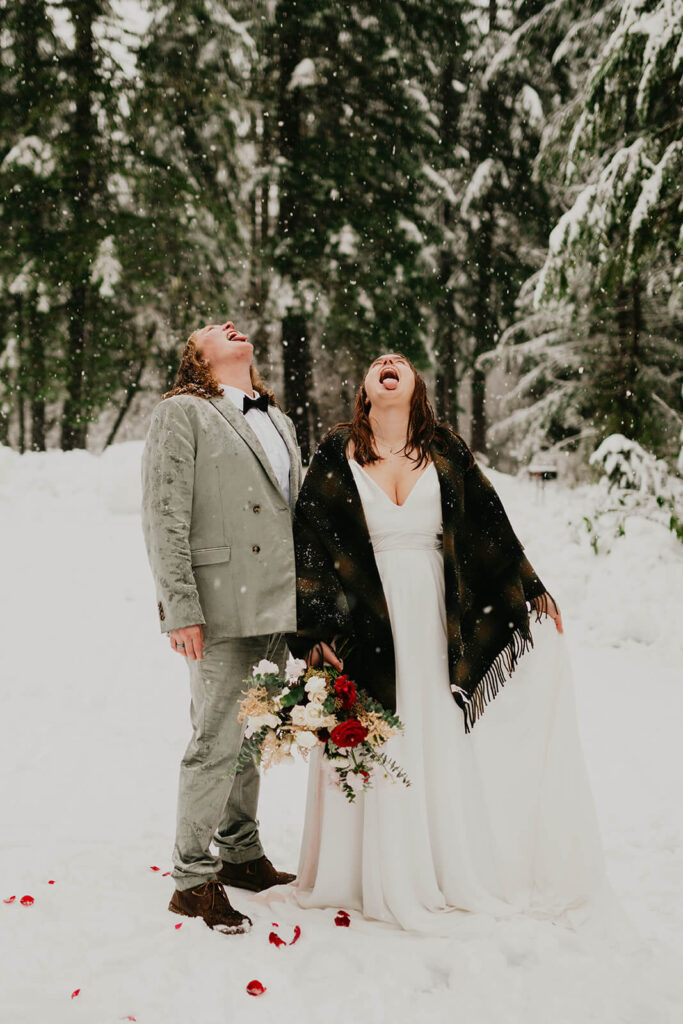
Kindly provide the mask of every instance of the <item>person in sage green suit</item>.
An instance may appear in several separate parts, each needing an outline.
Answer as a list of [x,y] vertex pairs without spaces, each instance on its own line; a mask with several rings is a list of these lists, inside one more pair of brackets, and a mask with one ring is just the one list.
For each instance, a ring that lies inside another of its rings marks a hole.
[[[230,905],[222,883],[257,891],[293,880],[295,876],[275,870],[260,846],[257,817],[259,770],[251,763],[232,779],[229,771],[241,748],[245,726],[236,720],[245,678],[263,657],[282,665],[285,654],[284,634],[296,630],[295,566],[291,519],[301,482],[301,462],[293,423],[278,407],[253,366],[251,342],[230,323],[205,327],[191,336],[183,352],[175,385],[154,410],[143,454],[143,532],[156,587],[160,629],[169,636],[172,649],[187,659],[190,676],[192,736],[181,764],[173,874],[176,890],[168,908],[176,913],[202,917],[208,925],[228,933],[245,932],[252,922]],[[214,841],[219,854],[209,848]]]

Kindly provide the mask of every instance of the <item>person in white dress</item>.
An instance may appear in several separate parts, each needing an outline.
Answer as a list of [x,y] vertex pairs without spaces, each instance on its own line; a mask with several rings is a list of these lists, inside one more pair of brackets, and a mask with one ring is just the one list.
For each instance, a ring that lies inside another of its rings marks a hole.
[[[372,362],[356,402],[356,428],[344,432],[349,507],[359,497],[388,613],[394,650],[395,705],[406,731],[388,743],[386,752],[404,768],[411,782],[409,789],[378,774],[371,789],[350,803],[332,783],[319,750],[312,757],[296,894],[300,906],[345,908],[404,929],[447,934],[462,911],[507,915],[521,912],[576,922],[605,889],[606,881],[599,830],[579,739],[571,680],[559,609],[546,592],[529,603],[539,612],[532,626],[534,651],[509,659],[507,669],[516,669],[510,681],[487,692],[486,712],[467,719],[471,703],[464,689],[454,685],[450,668],[440,480],[428,445],[420,443],[419,409],[432,415],[423,382],[408,359],[391,353]],[[321,621],[320,642],[310,645],[316,629],[301,630],[289,643],[298,655],[308,648],[308,663],[343,665]],[[354,665],[367,664],[372,652],[356,648]],[[316,608],[302,583],[301,601]],[[353,614],[354,596],[346,586],[346,599]],[[362,454],[356,450],[353,437],[362,438]],[[306,551],[306,538],[299,537],[298,551]],[[342,526],[337,539],[344,549]],[[351,657],[344,666],[350,674]]]

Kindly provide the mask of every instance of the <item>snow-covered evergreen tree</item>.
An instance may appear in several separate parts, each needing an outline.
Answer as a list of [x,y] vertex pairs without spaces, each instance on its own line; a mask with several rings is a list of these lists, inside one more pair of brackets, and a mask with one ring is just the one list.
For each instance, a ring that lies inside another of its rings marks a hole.
[[371,354],[387,348],[399,349],[419,359],[424,357],[423,302],[433,275],[419,260],[425,243],[419,180],[427,137],[433,131],[428,104],[416,68],[416,36],[422,16],[420,7],[395,0],[378,7],[373,3],[319,5],[311,0],[280,0],[273,10],[262,48],[267,61],[261,83],[264,155],[260,181],[268,180],[275,208],[270,227],[271,307],[281,324],[285,401],[295,420],[304,453],[308,452],[310,435],[321,432],[315,413],[314,361],[320,353],[332,354],[336,368],[364,363]]
[[241,20],[234,15],[235,4],[212,0],[174,0],[170,3],[151,0],[152,17],[138,56],[139,88],[130,115],[139,164],[129,184],[133,201],[143,216],[143,222],[131,244],[139,254],[138,313],[155,332],[148,358],[161,369],[168,384],[176,371],[179,347],[192,330],[208,320],[228,316],[238,322],[243,306],[250,242],[240,223],[244,202],[242,192],[255,156],[249,136],[248,85],[251,65],[255,58],[255,44]]
[[54,151],[60,126],[55,115],[60,87],[56,62],[62,50],[44,0],[19,0],[1,9],[0,42],[0,212],[4,241],[0,250],[0,307],[3,316],[0,331],[0,443],[8,443],[10,422],[15,422],[17,448],[45,449],[47,424],[46,403],[54,391],[55,347],[58,336],[55,314],[61,273],[58,258],[60,184]]
[[[573,24],[555,51],[554,61],[574,67],[582,98],[561,104],[545,136],[536,173],[557,175],[558,191],[567,208],[551,234],[547,258],[540,274],[521,296],[518,321],[502,339],[506,358],[518,366],[522,377],[509,399],[512,417],[497,426],[498,437],[516,439],[519,454],[528,455],[535,445],[577,446],[584,439],[621,432],[665,454],[675,454],[680,424],[683,353],[679,341],[682,322],[680,274],[674,259],[682,228],[680,189],[683,126],[680,75],[683,4],[656,0],[587,6],[586,17]],[[587,40],[594,38],[594,61],[586,63]]]

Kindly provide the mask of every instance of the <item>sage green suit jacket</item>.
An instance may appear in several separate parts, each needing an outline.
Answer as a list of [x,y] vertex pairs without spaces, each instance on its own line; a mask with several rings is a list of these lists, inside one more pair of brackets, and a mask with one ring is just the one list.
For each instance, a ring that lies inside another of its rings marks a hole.
[[268,407],[269,415],[290,452],[290,502],[286,500],[259,440],[244,416],[226,396],[208,400],[182,394],[159,402],[153,413],[143,453],[142,469],[143,485],[142,525],[156,588],[161,632],[203,623],[207,635],[233,637],[253,636],[296,630],[295,562],[291,519],[301,483],[301,460],[292,421],[276,407]]

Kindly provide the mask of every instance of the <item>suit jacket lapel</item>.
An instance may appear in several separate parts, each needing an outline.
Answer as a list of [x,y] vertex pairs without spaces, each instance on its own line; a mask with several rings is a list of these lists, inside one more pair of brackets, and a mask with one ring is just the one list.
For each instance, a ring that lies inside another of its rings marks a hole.
[[300,486],[300,475],[299,452],[297,447],[285,422],[283,414],[277,406],[269,406],[268,413],[286,446],[290,457],[290,471],[289,475],[290,493],[290,506],[294,508]]
[[251,449],[260,462],[269,479],[275,487],[284,500],[282,492],[269,460],[263,448],[256,435],[249,425],[244,415],[229,398],[225,396],[209,399],[217,410],[235,430]]

